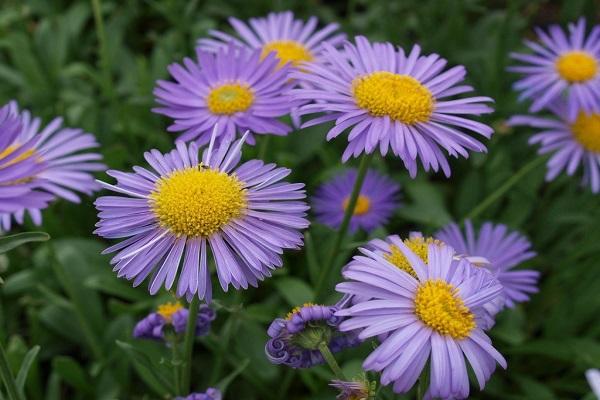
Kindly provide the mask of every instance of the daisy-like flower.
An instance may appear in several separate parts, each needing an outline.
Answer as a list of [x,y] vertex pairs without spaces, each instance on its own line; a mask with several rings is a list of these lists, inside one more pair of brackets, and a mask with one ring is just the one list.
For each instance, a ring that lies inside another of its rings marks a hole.
[[[35,140],[31,140],[21,143],[17,141],[22,130],[22,122],[15,103],[11,102],[0,108],[0,216],[21,211],[26,208],[40,209],[45,208],[53,196],[35,189],[36,185],[32,177],[41,172],[46,165],[30,156],[34,153]],[[3,229],[8,230],[4,225]]]
[[[224,140],[232,141],[238,133],[249,130],[256,134],[286,135],[292,130],[289,126],[276,119],[289,113],[292,107],[291,99],[288,94],[291,84],[287,79],[288,67],[277,69],[278,62],[274,54],[261,58],[260,50],[242,49],[229,45],[214,54],[197,49],[197,60],[185,58],[182,64],[171,64],[168,69],[175,82],[159,80],[154,91],[155,99],[161,106],[152,111],[174,119],[168,130],[174,132],[181,132],[179,139],[185,141],[195,140],[198,145],[205,145],[210,139],[213,127],[217,126],[217,144]],[[247,143],[254,144],[255,138],[250,133]]]
[[600,26],[596,25],[586,39],[586,26],[585,19],[581,18],[576,24],[568,24],[568,37],[559,25],[551,25],[547,32],[539,28],[535,29],[541,43],[526,40],[524,44],[532,50],[534,54],[511,53],[511,57],[526,64],[508,68],[511,72],[523,73],[524,77],[514,84],[515,89],[521,92],[520,99],[534,99],[530,109],[534,112],[541,110],[553,101],[566,94],[569,100],[568,115],[573,119],[580,109],[589,112],[600,112]]
[[579,166],[583,165],[583,176],[582,183],[589,186],[594,193],[600,192],[600,112],[590,113],[581,111],[574,117],[569,116],[569,107],[566,101],[556,101],[547,106],[554,113],[556,117],[514,116],[508,121],[509,125],[515,126],[522,125],[540,129],[542,131],[529,138],[529,144],[540,144],[539,154],[553,153],[547,164],[546,181],[554,180],[563,170],[570,176],[576,172]]
[[199,40],[197,44],[201,48],[208,51],[216,52],[231,43],[243,47],[260,50],[262,59],[273,52],[279,61],[279,68],[288,63],[297,68],[302,64],[316,60],[322,51],[323,42],[327,42],[334,46],[340,45],[345,40],[345,34],[337,32],[339,28],[338,24],[332,23],[317,31],[318,21],[316,17],[310,17],[306,22],[295,18],[291,11],[277,13],[271,13],[262,18],[251,18],[248,24],[238,19],[231,17],[229,21],[238,37],[220,31],[212,30],[208,32],[213,38],[204,38]]
[[534,257],[536,253],[531,250],[531,244],[526,237],[517,232],[509,230],[507,226],[488,222],[484,223],[478,233],[476,233],[470,220],[466,220],[464,234],[460,229],[458,225],[454,223],[447,225],[434,236],[452,247],[459,253],[466,255],[482,257],[490,261],[486,267],[490,270],[503,286],[504,290],[506,306],[513,308],[516,303],[529,300],[529,295],[538,292],[537,284],[540,272],[532,270],[512,270],[519,264]]
[[214,145],[219,128],[215,128],[211,141],[200,160],[196,144],[177,141],[175,149],[165,155],[155,150],[143,154],[153,170],[135,166],[132,174],[113,170],[106,172],[117,180],[117,185],[101,183],[105,187],[124,196],[106,196],[98,198],[95,204],[100,212],[96,233],[104,238],[128,238],[104,251],[108,253],[118,252],[111,261],[119,277],[133,280],[136,286],[149,277],[149,292],[155,295],[163,285],[168,291],[179,275],[176,296],[191,299],[194,294],[210,302],[212,290],[209,265],[214,260],[219,283],[226,292],[230,284],[236,289],[255,286],[283,263],[281,255],[284,249],[298,249],[303,243],[301,230],[307,227],[304,184],[281,182],[292,171],[254,159],[239,165],[244,137],[234,142],[224,141],[218,149]]
[[[372,170],[368,170],[349,225],[350,232],[356,232],[359,227],[369,232],[378,227],[386,224],[393,212],[399,206],[398,201],[400,186],[391,179]],[[313,205],[318,221],[336,230],[341,224],[353,189],[357,174],[356,169],[351,169],[321,186],[312,200]]]
[[325,344],[333,354],[346,348],[358,345],[360,342],[353,333],[345,334],[340,333],[337,328],[342,319],[334,314],[339,309],[335,306],[325,306],[308,303],[294,309],[284,318],[278,318],[273,321],[267,331],[270,338],[265,346],[265,352],[269,360],[274,364],[283,364],[295,368],[308,368],[325,362],[318,345]]
[[[80,198],[77,192],[90,195],[101,187],[95,182],[92,172],[105,170],[106,166],[98,161],[103,158],[100,154],[89,151],[99,146],[95,136],[80,129],[62,127],[62,118],[55,118],[46,126],[42,128],[40,118],[35,118],[26,110],[19,113],[16,103],[12,102],[10,106],[12,113],[19,116],[22,123],[19,133],[5,151],[4,160],[8,160],[7,155],[12,157],[16,154],[20,154],[18,158],[32,160],[37,166],[25,176],[19,178],[21,182],[25,182],[46,193],[52,198],[61,198],[79,204]],[[37,225],[41,224],[42,219],[41,212],[45,205],[26,207],[11,213],[0,213],[0,220],[2,229],[10,231],[12,219],[16,220],[19,224],[23,223],[25,211],[29,213],[33,222]],[[0,160],[4,158],[0,154]]]
[[399,240],[393,242],[408,261],[414,275],[401,269],[376,252],[364,248],[344,270],[343,275],[348,281],[337,285],[336,291],[357,296],[368,296],[369,300],[358,303],[349,308],[338,311],[336,315],[349,318],[340,324],[340,331],[360,330],[359,339],[386,335],[381,344],[364,360],[363,367],[365,371],[381,371],[381,382],[385,385],[393,383],[394,392],[401,393],[409,391],[420,375],[428,360],[430,361],[430,384],[426,398],[468,398],[469,384],[466,361],[470,364],[481,389],[495,369],[496,362],[506,369],[506,362],[500,353],[491,345],[491,341],[481,328],[481,324],[484,320],[484,305],[495,300],[502,293],[502,287],[492,275],[474,267],[465,258],[456,262],[454,250],[450,246],[433,244],[427,246],[428,264]]
[[471,87],[461,84],[466,74],[464,66],[456,66],[442,73],[447,61],[436,54],[422,56],[419,46],[414,46],[407,56],[402,48],[395,49],[391,43],[369,43],[365,37],[360,36],[355,39],[356,44],[346,43],[342,52],[325,43],[323,57],[324,63],[313,63],[305,66],[304,71],[295,71],[292,75],[312,86],[293,89],[294,98],[301,102],[316,101],[300,107],[300,114],[327,113],[307,122],[302,126],[310,126],[333,120],[336,124],[328,132],[327,139],[331,140],[349,128],[348,145],[342,157],[343,161],[364,153],[372,153],[378,148],[383,156],[391,147],[392,152],[402,159],[411,176],[416,176],[418,159],[426,171],[442,169],[446,175],[450,176],[450,167],[442,149],[452,156],[468,157],[468,150],[482,152],[486,150],[485,146],[466,132],[472,131],[489,139],[493,131],[489,126],[467,119],[462,115],[480,115],[493,111],[486,103],[492,102],[492,98],[484,97],[453,98],[455,95],[471,91]]
[[176,400],[221,400],[222,396],[221,392],[215,388],[209,388],[203,393],[198,392],[192,393],[185,397],[176,397]]
[[[134,328],[133,337],[158,340],[164,340],[164,327],[171,325],[175,334],[181,334],[185,332],[189,313],[188,309],[184,308],[178,301],[174,303],[166,303],[159,306],[157,310],[138,322]],[[209,332],[212,321],[216,318],[216,312],[208,305],[202,304],[199,309],[196,325],[195,336],[205,336]]]

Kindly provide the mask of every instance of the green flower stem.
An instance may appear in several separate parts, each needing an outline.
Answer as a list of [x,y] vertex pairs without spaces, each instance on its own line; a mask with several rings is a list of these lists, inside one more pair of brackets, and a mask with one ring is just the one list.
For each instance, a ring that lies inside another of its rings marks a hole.
[[258,159],[264,161],[267,154],[268,149],[270,140],[270,135],[263,135],[261,139],[258,154]]
[[3,345],[0,340],[0,373],[8,394],[8,398],[11,400],[22,400],[23,398],[18,390],[14,376],[10,368]]
[[465,219],[474,219],[486,210],[490,206],[498,200],[527,174],[546,161],[546,157],[535,157],[533,160],[526,164],[502,185],[489,195],[476,207],[471,210],[472,211],[465,216]]
[[181,370],[182,362],[178,344],[177,336],[174,333],[170,339],[170,342],[172,350],[172,361],[171,361],[173,368],[173,373],[175,392],[178,395],[185,395],[188,393],[183,393],[181,389]]
[[317,301],[322,301],[325,295],[324,291],[326,283],[331,275],[342,242],[347,232],[351,218],[357,202],[368,168],[375,153],[368,154],[364,154],[361,159],[355,183],[345,211],[343,220],[338,230],[329,254],[320,271],[315,290]]
[[101,8],[102,10],[101,0],[91,0],[94,18],[96,33],[99,46],[100,68],[101,66],[104,93],[107,98],[112,99],[114,94],[111,76],[111,68],[107,43]]
[[200,301],[197,295],[195,295],[192,300],[189,307],[188,318],[185,333],[183,351],[184,363],[183,365],[181,389],[185,395],[190,392],[190,388],[192,364],[193,347],[195,339],[196,324],[197,322]]
[[318,347],[318,349],[325,360],[333,372],[337,379],[344,381],[347,381],[340,367],[335,358],[331,352],[326,342],[321,342]]

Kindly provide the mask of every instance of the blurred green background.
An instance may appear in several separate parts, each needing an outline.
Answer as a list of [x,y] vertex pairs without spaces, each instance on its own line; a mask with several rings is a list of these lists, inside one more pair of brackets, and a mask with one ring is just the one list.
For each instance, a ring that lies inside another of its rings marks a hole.
[[[532,26],[570,22],[584,15],[591,23],[600,17],[600,4],[595,0],[535,1],[419,0],[287,1],[109,0],[75,1],[43,0],[1,0],[0,5],[0,104],[13,98],[49,123],[52,116],[64,116],[67,125],[81,127],[97,135],[107,165],[117,170],[143,163],[142,152],[153,147],[168,151],[175,137],[164,130],[170,121],[151,113],[154,80],[167,77],[166,66],[193,54],[195,41],[211,28],[228,29],[227,16],[246,18],[290,8],[301,18],[316,15],[324,22],[338,22],[349,35],[361,34],[407,47],[418,42],[426,52],[437,52],[454,64],[466,64],[469,80],[479,93],[495,98],[497,111],[487,119],[496,129],[487,154],[452,162],[453,178],[420,173],[417,180],[410,180],[397,159],[376,159],[375,167],[403,183],[403,204],[387,228],[372,233],[371,237],[418,230],[430,233],[451,220],[460,220],[536,155],[526,142],[531,132],[508,128],[503,121],[515,113],[526,113],[526,105],[517,103],[510,86],[515,77],[505,72],[509,51],[522,49],[521,38],[533,36]],[[134,290],[127,281],[116,280],[101,250],[106,244],[91,235],[96,219],[91,198],[78,205],[60,201],[44,212],[43,230],[53,235],[50,243],[26,245],[0,258],[0,274],[6,283],[0,288],[0,339],[6,344],[16,372],[28,349],[36,345],[42,346],[25,385],[29,399],[161,399],[168,390],[156,374],[170,381],[169,350],[159,344],[131,339],[132,325],[170,295],[150,298],[144,285]],[[548,185],[543,181],[544,167],[538,164],[477,218],[477,223],[487,219],[505,223],[529,235],[539,255],[527,265],[542,272],[541,290],[532,301],[500,315],[490,337],[509,361],[508,371],[497,371],[482,394],[473,386],[473,399],[593,399],[583,373],[588,368],[600,366],[600,209],[598,198],[575,179],[562,176]],[[269,321],[313,297],[313,283],[332,231],[314,223],[307,234],[307,246],[300,252],[286,254],[286,265],[258,289],[216,294],[220,308],[211,334],[196,344],[193,385],[198,392],[222,380],[237,368],[240,374],[229,386],[225,399],[332,399],[336,394],[326,386],[331,374],[325,367],[296,372],[269,364],[263,352]],[[340,156],[346,143],[343,137],[325,144],[323,127],[294,132],[287,138],[272,138],[266,159],[294,169],[291,180],[306,182],[309,193],[341,169]],[[359,349],[343,353],[341,361],[348,374],[356,373],[371,344],[365,344]],[[368,237],[359,233],[343,246],[347,257]],[[395,397],[386,388],[381,398],[411,398],[415,396]],[[256,148],[245,148],[245,158],[257,155]],[[29,225],[16,231],[34,229]]]

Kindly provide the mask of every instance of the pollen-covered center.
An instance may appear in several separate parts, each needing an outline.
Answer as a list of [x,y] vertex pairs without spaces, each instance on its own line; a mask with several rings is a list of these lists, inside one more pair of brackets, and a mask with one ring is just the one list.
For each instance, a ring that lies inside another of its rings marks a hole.
[[[438,244],[442,242],[431,237],[425,238],[418,236],[414,237],[403,241],[405,245],[427,265],[428,263],[428,246],[431,244]],[[417,278],[416,274],[410,263],[399,248],[394,245],[390,245],[390,252],[384,256],[390,263],[402,270]]]
[[254,103],[254,94],[249,85],[240,83],[226,83],[218,86],[212,89],[206,99],[208,109],[214,114],[227,115],[245,111]]
[[157,313],[163,317],[168,323],[172,322],[173,315],[180,310],[183,309],[182,305],[178,302],[169,302],[158,306]]
[[[363,215],[369,212],[371,206],[371,202],[367,196],[360,195],[357,199],[356,204],[354,208],[353,215],[358,216]],[[344,211],[347,209],[349,202],[351,196],[347,196],[343,202],[342,207]]]
[[261,55],[261,59],[264,59],[270,52],[275,52],[279,60],[278,68],[280,68],[288,62],[297,67],[302,63],[312,61],[314,58],[313,54],[302,44],[296,41],[290,40],[279,40],[277,41],[272,41],[265,44],[262,49]]
[[469,336],[470,332],[475,328],[475,316],[464,303],[458,294],[458,290],[450,284],[442,280],[428,280],[417,289],[414,301],[415,311],[416,316],[425,324],[442,335],[450,336],[456,339],[463,339]]
[[242,215],[246,207],[246,194],[241,182],[235,177],[217,170],[196,168],[192,167],[174,172],[170,175],[159,180],[150,196],[151,206],[161,225],[177,235],[183,235],[189,237],[207,237],[214,233],[231,220]]
[[572,51],[561,54],[556,61],[555,66],[558,73],[563,79],[571,83],[585,82],[595,77],[598,71],[598,62],[590,53],[582,51]]
[[571,130],[575,138],[586,150],[597,153],[600,153],[600,114],[596,113],[588,114],[580,112],[575,121],[571,126]]
[[379,117],[387,116],[394,120],[407,124],[413,124],[428,121],[434,109],[435,101],[431,92],[416,79],[408,75],[402,75],[384,71],[380,71],[355,78],[352,83],[352,92],[357,105],[361,108],[368,110],[371,115]]

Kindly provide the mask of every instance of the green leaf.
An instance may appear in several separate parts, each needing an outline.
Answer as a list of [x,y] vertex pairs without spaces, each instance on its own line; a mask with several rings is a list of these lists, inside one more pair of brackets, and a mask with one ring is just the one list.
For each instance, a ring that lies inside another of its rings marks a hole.
[[16,383],[19,389],[23,390],[29,371],[41,347],[36,345],[26,353],[16,378]]
[[314,299],[314,291],[301,279],[293,277],[283,277],[275,280],[275,285],[278,291],[281,295],[288,303],[291,306],[295,307],[311,301]]
[[49,240],[50,236],[44,232],[26,232],[22,233],[0,237],[0,254],[7,252],[17,247],[29,242],[41,242]]
[[413,202],[399,208],[398,213],[404,219],[414,222],[421,223],[434,228],[442,226],[451,221],[451,217],[445,205],[445,201],[441,192],[437,186],[429,182],[423,180],[421,181],[414,181],[409,185],[405,185],[405,190],[412,201]]
[[165,396],[172,392],[171,383],[167,381],[163,374],[157,372],[153,366],[152,360],[143,352],[134,347],[132,344],[117,340],[116,344],[122,349],[132,362],[135,367],[136,371],[142,380],[159,395]]
[[92,386],[87,375],[81,366],[73,358],[65,356],[59,356],[54,358],[52,362],[53,370],[58,373],[65,382],[77,390],[87,394],[91,394],[93,385]]

